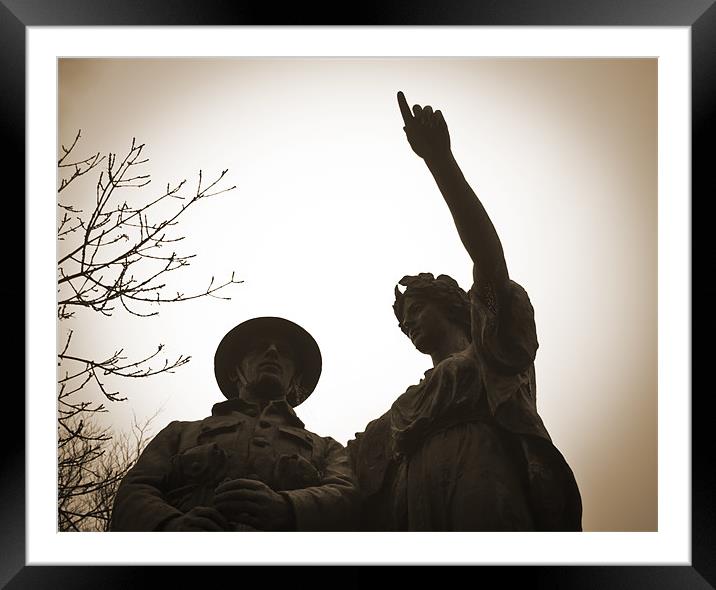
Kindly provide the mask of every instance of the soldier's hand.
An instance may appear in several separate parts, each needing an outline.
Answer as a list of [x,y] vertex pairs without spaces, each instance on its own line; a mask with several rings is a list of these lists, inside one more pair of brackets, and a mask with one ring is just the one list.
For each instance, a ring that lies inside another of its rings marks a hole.
[[222,483],[215,489],[214,506],[230,521],[247,525],[262,530],[276,531],[281,530],[295,530],[295,522],[292,507],[285,497],[272,489],[263,482],[252,479],[234,479]]
[[167,531],[227,531],[231,528],[229,523],[221,513],[214,508],[210,507],[199,506],[193,508],[188,512],[179,517],[172,519],[166,524],[162,530]]
[[414,152],[427,161],[445,156],[450,153],[450,138],[447,125],[440,110],[434,111],[430,105],[422,106],[415,104],[411,112],[403,92],[398,92],[397,96],[399,108],[405,125],[403,128],[409,143]]

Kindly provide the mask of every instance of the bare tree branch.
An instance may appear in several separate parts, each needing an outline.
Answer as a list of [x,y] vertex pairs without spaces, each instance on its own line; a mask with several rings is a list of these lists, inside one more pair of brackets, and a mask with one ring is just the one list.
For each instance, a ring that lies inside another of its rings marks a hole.
[[[79,130],[69,147],[61,145],[58,163],[60,178],[58,192],[65,198],[69,186],[80,187],[78,180],[95,172],[93,207],[85,211],[68,202],[58,202],[57,235],[64,253],[58,261],[58,320],[65,321],[74,317],[74,309],[84,308],[106,317],[122,310],[139,317],[155,315],[157,305],[207,297],[230,299],[223,293],[230,285],[240,283],[233,272],[227,281],[216,282],[213,276],[204,291],[167,293],[166,274],[189,265],[195,254],[181,254],[171,249],[185,237],[174,234],[189,207],[200,200],[234,190],[220,187],[227,173],[225,169],[205,187],[201,170],[195,194],[185,195],[186,180],[167,185],[165,191],[141,201],[139,193],[151,183],[150,175],[137,168],[149,161],[141,155],[145,146],[133,139],[128,152],[121,159],[114,153],[73,157],[82,135]],[[172,360],[164,354],[164,344],[159,344],[154,352],[134,360],[128,358],[121,346],[102,358],[73,352],[73,330],[69,330],[58,354],[58,528],[64,531],[108,530],[114,498],[120,482],[136,461],[149,439],[149,427],[157,414],[140,424],[135,416],[129,433],[100,426],[98,419],[113,403],[128,399],[121,393],[123,380],[135,380],[173,372],[191,359],[182,354]],[[135,199],[119,197],[129,193],[135,194]]]

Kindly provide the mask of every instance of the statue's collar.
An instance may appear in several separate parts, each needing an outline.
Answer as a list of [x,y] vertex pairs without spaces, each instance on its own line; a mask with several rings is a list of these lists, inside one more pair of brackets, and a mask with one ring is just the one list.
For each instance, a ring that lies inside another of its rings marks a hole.
[[300,420],[291,406],[285,399],[271,401],[262,411],[260,405],[238,398],[232,398],[215,404],[212,408],[212,415],[216,416],[229,414],[234,411],[237,411],[255,417],[262,415],[272,414],[281,416],[288,424],[301,428],[305,428],[304,423]]

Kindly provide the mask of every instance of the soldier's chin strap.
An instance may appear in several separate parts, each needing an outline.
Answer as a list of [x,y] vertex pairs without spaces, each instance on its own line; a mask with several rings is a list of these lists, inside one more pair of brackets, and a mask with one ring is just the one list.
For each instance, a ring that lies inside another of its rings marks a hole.
[[[288,400],[292,393],[294,394],[298,403],[302,402],[308,396],[300,384],[300,377],[293,375],[284,394],[284,398]],[[238,395],[240,395],[243,388],[251,388],[248,380],[241,370],[240,365],[235,365],[233,373],[229,374],[229,379],[236,385]]]
[[236,397],[240,397],[241,392],[242,388],[247,385],[247,380],[245,376],[242,372],[239,365],[235,365],[233,371],[229,372],[228,376],[230,381],[232,382],[235,388],[236,392]]
[[238,386],[239,385],[247,385],[247,380],[245,376],[242,372],[239,365],[235,365],[233,372],[229,374],[229,379]]

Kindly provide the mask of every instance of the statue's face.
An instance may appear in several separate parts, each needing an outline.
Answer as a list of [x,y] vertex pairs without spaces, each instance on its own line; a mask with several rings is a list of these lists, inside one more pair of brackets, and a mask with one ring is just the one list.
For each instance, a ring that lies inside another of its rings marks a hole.
[[295,373],[294,351],[289,342],[279,338],[259,339],[245,355],[241,361],[239,367],[247,382],[253,394],[264,399],[280,399],[285,397]]
[[440,306],[426,299],[406,295],[403,312],[403,323],[414,346],[422,353],[430,354],[438,349],[446,337],[448,332],[457,328],[447,317]]

